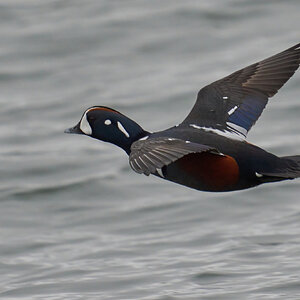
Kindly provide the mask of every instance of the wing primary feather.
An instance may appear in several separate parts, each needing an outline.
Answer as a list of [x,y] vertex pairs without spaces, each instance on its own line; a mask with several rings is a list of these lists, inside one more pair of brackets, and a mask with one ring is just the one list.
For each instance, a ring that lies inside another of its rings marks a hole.
[[[199,91],[196,102],[191,111],[181,125],[186,127],[190,124],[195,124],[201,127],[210,127],[213,129],[226,131],[227,125],[226,123],[229,122],[242,127],[248,132],[258,119],[265,107],[269,98],[275,95],[278,91],[293,75],[299,66],[300,60],[300,42],[298,44],[283,51],[258,62],[250,65],[208,85]],[[232,114],[228,114],[235,106],[239,106]],[[230,138],[234,138],[233,134]]]

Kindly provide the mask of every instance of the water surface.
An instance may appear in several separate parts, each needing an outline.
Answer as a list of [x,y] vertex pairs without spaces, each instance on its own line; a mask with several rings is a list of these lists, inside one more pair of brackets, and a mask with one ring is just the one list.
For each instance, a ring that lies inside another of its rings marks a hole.
[[[111,106],[134,119],[147,130],[156,131],[181,122],[190,110],[201,87],[246,65],[267,57],[299,42],[299,1],[170,1],[78,1],[37,1],[1,0],[0,5],[0,105],[1,146],[0,151],[0,238],[0,298],[9,299],[151,299],[164,300],[187,299],[299,299],[300,289],[300,181],[276,183],[241,192],[215,194],[196,191],[155,178],[138,175],[131,171],[125,153],[111,145],[84,137],[62,134],[65,128],[75,125],[86,108],[93,105]],[[300,75],[299,71],[270,102],[267,109],[249,135],[249,140],[278,155],[300,154],[299,122],[300,104]]]

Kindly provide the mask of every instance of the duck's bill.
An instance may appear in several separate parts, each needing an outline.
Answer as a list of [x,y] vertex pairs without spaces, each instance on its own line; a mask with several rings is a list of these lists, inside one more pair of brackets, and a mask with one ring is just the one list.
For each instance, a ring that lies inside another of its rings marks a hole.
[[78,123],[76,126],[69,128],[64,131],[64,133],[75,134],[83,134],[83,133],[80,129]]

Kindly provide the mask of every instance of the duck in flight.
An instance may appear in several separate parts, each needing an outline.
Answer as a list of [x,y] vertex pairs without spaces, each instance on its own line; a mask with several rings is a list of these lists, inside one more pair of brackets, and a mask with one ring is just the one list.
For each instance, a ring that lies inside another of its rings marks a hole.
[[198,93],[197,99],[191,111],[182,123],[168,129],[153,133],[145,130],[134,121],[114,109],[103,106],[96,106],[88,108],[83,114],[78,124],[64,132],[87,135],[96,139],[114,144],[125,150],[129,157],[129,164],[135,172],[147,175],[152,174],[159,177],[197,190],[219,192],[245,189],[269,182],[275,182],[300,177],[300,155],[279,157],[245,141],[247,134],[261,114],[270,98],[286,83],[299,67],[300,59],[300,43],[291,48],[235,72],[202,88]]

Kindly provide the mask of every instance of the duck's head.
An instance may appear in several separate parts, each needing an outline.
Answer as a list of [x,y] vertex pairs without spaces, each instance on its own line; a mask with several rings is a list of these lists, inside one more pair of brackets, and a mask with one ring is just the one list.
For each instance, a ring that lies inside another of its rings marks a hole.
[[149,134],[141,128],[137,123],[115,110],[107,107],[101,106],[95,106],[87,109],[83,114],[78,124],[71,128],[65,130],[65,133],[83,134],[97,139],[103,141],[115,144],[125,150],[129,155],[131,145],[133,142]]

